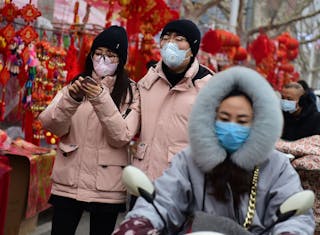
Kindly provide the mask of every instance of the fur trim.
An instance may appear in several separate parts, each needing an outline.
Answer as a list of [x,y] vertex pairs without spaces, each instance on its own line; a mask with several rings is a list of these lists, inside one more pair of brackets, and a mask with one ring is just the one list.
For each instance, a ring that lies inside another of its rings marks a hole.
[[227,155],[225,150],[219,143],[215,133],[214,124],[216,116],[216,110],[224,97],[236,87],[247,94],[253,100],[254,118],[249,137],[242,147],[231,155],[231,160],[237,165],[246,170],[253,170],[255,166],[260,164],[265,161],[269,154],[274,148],[275,142],[280,138],[283,125],[283,119],[279,100],[271,86],[260,74],[253,70],[245,67],[236,66],[216,74],[200,91],[191,112],[189,122],[189,134],[192,156],[195,162],[202,171],[207,172],[225,160]]

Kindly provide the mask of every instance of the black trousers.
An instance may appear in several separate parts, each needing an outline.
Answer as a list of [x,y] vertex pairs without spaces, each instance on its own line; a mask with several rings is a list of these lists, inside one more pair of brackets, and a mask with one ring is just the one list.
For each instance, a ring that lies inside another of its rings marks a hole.
[[82,215],[84,211],[88,211],[90,214],[90,235],[111,235],[114,229],[116,222],[118,214],[121,211],[125,208],[125,204],[117,204],[93,203],[83,202],[68,198],[52,195],[49,201],[53,206],[53,211],[52,226],[51,235],[74,235]]

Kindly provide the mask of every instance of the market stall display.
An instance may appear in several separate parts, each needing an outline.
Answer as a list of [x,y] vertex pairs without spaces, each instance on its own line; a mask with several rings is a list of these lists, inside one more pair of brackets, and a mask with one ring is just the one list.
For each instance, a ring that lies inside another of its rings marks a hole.
[[289,141],[279,140],[276,145],[276,147],[279,151],[291,154],[296,157],[292,160],[292,164],[298,172],[301,178],[302,184],[305,189],[310,189],[314,191],[316,195],[316,198],[314,208],[314,213],[316,220],[317,227],[315,231],[320,232],[320,180],[319,182],[320,174],[320,138],[319,134],[314,136],[308,137],[294,141]]
[[5,228],[4,227],[5,234],[9,235],[18,234],[21,222],[26,219],[37,217],[38,213],[48,208],[49,207],[48,200],[50,194],[51,186],[50,176],[54,161],[55,155],[55,151],[50,149],[37,146],[22,139],[18,139],[13,141],[9,148],[1,151],[0,159],[3,157],[7,157],[9,165],[12,169],[10,176],[10,183],[8,187],[8,199]]

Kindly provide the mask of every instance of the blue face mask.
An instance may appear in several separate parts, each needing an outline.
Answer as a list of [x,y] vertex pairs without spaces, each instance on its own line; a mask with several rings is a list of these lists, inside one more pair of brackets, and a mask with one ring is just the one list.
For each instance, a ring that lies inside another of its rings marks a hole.
[[215,125],[216,134],[218,138],[220,143],[227,152],[232,153],[238,150],[248,138],[250,131],[251,128],[246,126],[241,125],[236,123],[230,122],[217,121],[216,120]]
[[187,50],[183,50],[179,49],[177,44],[175,43],[169,42],[164,45],[161,50],[161,54],[163,61],[167,66],[171,68],[175,68],[181,65],[186,58],[186,55],[189,49]]
[[293,113],[297,110],[296,103],[297,105],[296,101],[291,100],[281,99],[280,103],[281,105],[281,109],[285,112]]

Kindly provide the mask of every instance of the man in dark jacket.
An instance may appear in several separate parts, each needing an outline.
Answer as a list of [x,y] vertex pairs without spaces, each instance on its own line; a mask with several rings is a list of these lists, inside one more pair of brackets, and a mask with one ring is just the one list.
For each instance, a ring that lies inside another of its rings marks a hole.
[[283,88],[282,92],[281,107],[283,112],[284,118],[284,126],[282,135],[282,139],[291,141],[310,136],[315,135],[320,135],[320,114],[317,110],[316,106],[314,102],[309,95],[305,94],[303,87],[298,83],[292,82],[287,84]]

